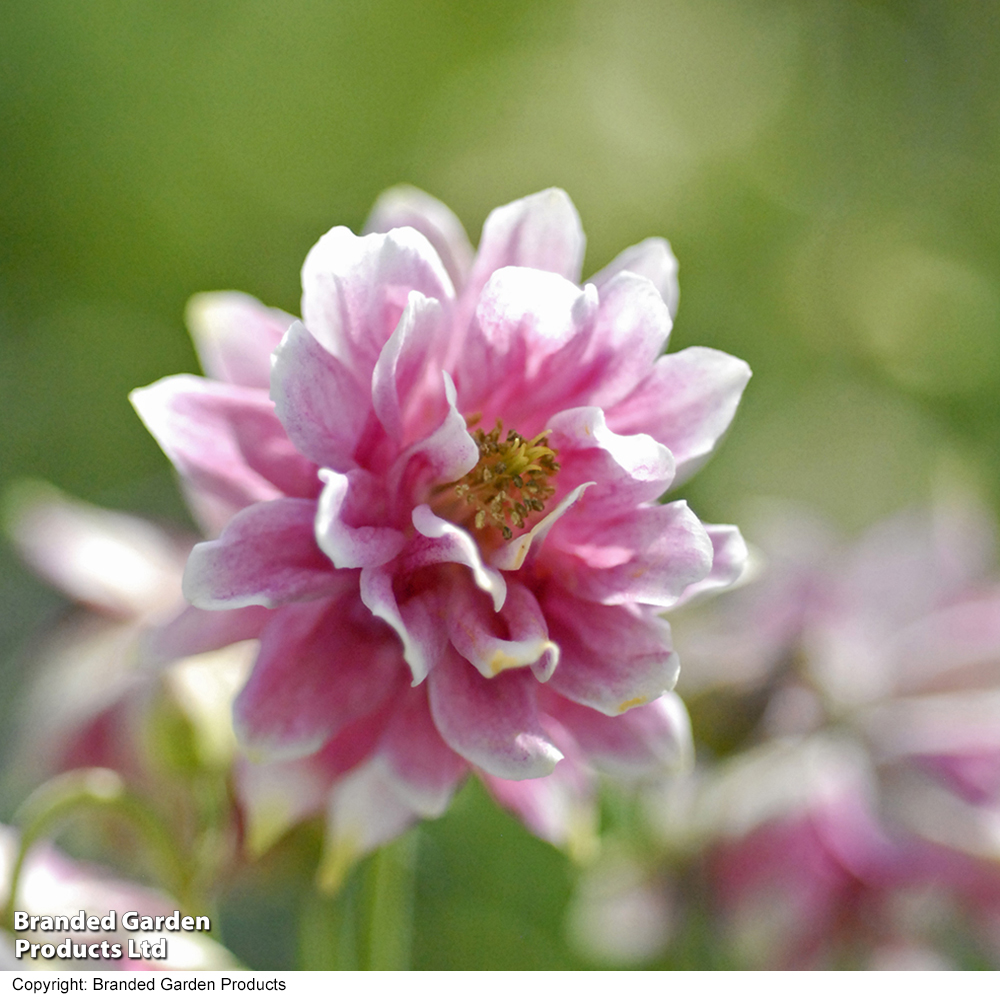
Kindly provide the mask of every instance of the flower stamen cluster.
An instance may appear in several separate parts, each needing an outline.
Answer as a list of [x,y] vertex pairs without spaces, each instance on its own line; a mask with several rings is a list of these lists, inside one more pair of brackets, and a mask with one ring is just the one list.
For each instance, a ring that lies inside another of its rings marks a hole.
[[489,527],[498,528],[506,541],[513,537],[512,527],[521,530],[533,514],[544,511],[546,501],[554,494],[555,488],[548,479],[560,470],[555,451],[548,446],[548,429],[529,440],[511,428],[503,438],[503,422],[499,420],[489,433],[477,428],[470,433],[479,449],[480,458],[475,467],[457,482],[447,484],[441,489],[451,491],[463,505],[473,508],[458,519],[471,522],[479,532]]

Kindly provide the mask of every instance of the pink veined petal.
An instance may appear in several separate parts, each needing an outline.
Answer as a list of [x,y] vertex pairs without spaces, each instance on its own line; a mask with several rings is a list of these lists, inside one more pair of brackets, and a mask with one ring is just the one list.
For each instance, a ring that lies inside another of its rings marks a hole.
[[685,706],[676,694],[669,692],[647,704],[635,707],[615,718],[550,693],[544,698],[544,708],[558,719],[573,735],[581,750],[596,767],[612,775],[633,779],[687,767],[693,760],[693,747],[690,723]]
[[667,240],[653,236],[625,250],[590,280],[600,291],[615,275],[626,271],[648,278],[653,283],[666,305],[672,318],[676,317],[679,298],[678,263]]
[[206,491],[234,511],[260,501],[275,499],[285,493],[309,496],[319,492],[314,467],[294,451],[263,390],[222,384],[194,376],[184,375],[167,378],[131,393],[130,401],[179,473],[198,489]]
[[514,779],[539,777],[550,773],[562,755],[549,739],[540,723],[534,697],[535,679],[525,671],[509,671],[489,680],[484,679],[471,665],[452,651],[439,662],[428,678],[430,707],[436,727],[447,744],[457,753],[485,771],[498,777]]
[[329,231],[310,251],[302,269],[302,314],[304,323],[320,344],[341,361],[362,385],[368,385],[379,354],[398,323],[411,290],[443,302],[454,298],[453,284],[428,239],[413,229],[396,229],[389,233],[357,236],[344,226]]
[[275,353],[271,379],[271,396],[275,403],[276,412],[290,439],[301,452],[319,465],[345,472],[355,465],[354,454],[362,435],[371,407],[370,393],[339,360],[324,349],[301,323],[296,322],[289,329]]
[[[455,361],[456,381],[464,410],[481,412],[484,426],[490,426],[499,417],[528,437],[546,429],[544,423],[536,427],[547,412],[563,409],[577,400],[566,395],[580,380],[573,363],[599,306],[595,288],[583,290],[556,274],[522,267],[506,267],[491,276],[476,305],[475,316],[464,339],[460,356]],[[560,358],[554,370],[544,363],[552,357]]]
[[653,370],[630,395],[607,410],[606,415],[609,426],[619,434],[648,433],[671,449],[677,464],[675,486],[692,475],[707,460],[731,422],[751,373],[747,363],[722,352],[702,347],[692,347],[658,358]]
[[585,490],[595,484],[591,482],[581,484],[574,489],[548,514],[528,531],[512,539],[494,552],[490,558],[490,564],[498,570],[515,571],[521,569],[531,553],[533,559],[538,553],[547,535],[559,519],[571,509],[583,495]]
[[386,432],[397,446],[402,447],[427,434],[443,420],[446,401],[441,398],[441,372],[446,351],[448,331],[440,303],[417,292],[411,292],[405,309],[393,333],[381,351],[372,376],[372,400],[375,413]]
[[560,646],[560,664],[547,685],[570,700],[591,707],[611,717],[634,707],[653,701],[674,686],[679,669],[678,656],[673,652],[668,623],[657,616],[630,606],[607,606],[583,601],[554,586],[550,586],[541,602],[552,639]]
[[203,369],[208,377],[230,383],[267,389],[270,383],[271,355],[295,318],[281,310],[266,307],[255,298],[240,292],[228,291],[197,294],[189,300],[186,310],[186,321]]
[[585,238],[577,211],[566,193],[559,189],[551,188],[493,210],[484,224],[478,250],[466,288],[466,294],[474,301],[493,273],[506,266],[516,266],[554,272],[574,283],[579,283],[585,247]]
[[[508,587],[507,599],[498,616],[489,606],[485,597],[467,588],[455,588],[455,604],[449,617],[449,636],[454,647],[487,679],[509,669],[530,666],[538,681],[547,681],[558,664],[559,649],[549,638],[544,616],[534,595],[520,583],[512,582]],[[499,626],[509,633],[509,638],[500,638],[496,633]]]
[[722,590],[735,584],[745,570],[748,557],[748,548],[738,528],[732,525],[715,525],[703,524],[712,543],[713,553],[711,570],[704,578],[686,587],[676,602],[676,607],[695,598]]
[[372,712],[388,698],[402,677],[403,664],[397,646],[380,623],[375,623],[351,594],[341,600],[288,605],[275,614],[261,634],[261,648],[251,676],[233,705],[236,733],[252,758],[289,759],[313,753],[351,722]]
[[403,184],[388,189],[379,196],[363,228],[363,234],[388,232],[394,228],[409,227],[421,233],[428,239],[444,265],[455,289],[461,289],[465,283],[473,261],[473,250],[463,226],[451,210],[437,199],[415,187]]
[[[448,372],[441,372],[448,411],[439,427],[429,436],[411,446],[399,456],[387,475],[388,493],[404,504],[410,503],[409,498],[424,495],[437,484],[454,482],[474,468],[480,458],[478,446],[468,431],[468,423],[456,407],[456,391]],[[398,520],[406,517],[409,511],[404,508],[397,510]]]
[[601,516],[632,511],[636,505],[658,499],[670,486],[674,473],[674,459],[667,448],[646,434],[618,435],[608,428],[603,411],[596,407],[579,407],[556,414],[548,422],[550,429],[549,442],[559,455],[561,482],[591,481],[593,485],[587,491],[585,506],[588,511],[597,510]]
[[[360,497],[350,504],[350,491],[363,494],[363,499],[376,501],[371,505],[377,510],[377,498],[372,496],[377,485],[364,470],[356,469],[346,475],[324,468],[319,474],[325,485],[315,512],[315,537],[319,547],[338,569],[381,565],[393,559],[402,549],[405,543],[405,535],[394,528],[369,524],[352,525],[349,508],[354,507],[356,517],[362,513],[358,510]],[[369,517],[374,512],[369,508]]]
[[344,580],[316,544],[313,527],[316,511],[315,501],[290,498],[281,498],[246,508],[234,517],[217,540],[199,543],[192,551],[184,571],[183,587],[185,596],[190,603],[205,610],[225,610],[256,604],[271,608],[294,601],[312,600],[337,593],[345,587]]
[[639,603],[665,608],[675,605],[690,586],[704,580],[711,570],[713,562],[712,541],[705,528],[683,500],[664,505],[647,504],[617,518],[600,521],[580,517],[572,523],[564,522],[553,536],[545,554],[546,566],[558,570],[560,583],[582,599],[609,605]]
[[412,683],[416,685],[423,681],[442,654],[447,643],[447,632],[442,615],[426,595],[415,595],[400,608],[393,591],[394,564],[367,567],[361,571],[360,586],[360,597],[366,607],[395,631],[403,645],[402,655],[412,674]]
[[413,525],[423,538],[412,540],[402,555],[403,564],[409,569],[449,562],[457,563],[468,567],[477,586],[491,596],[495,612],[501,610],[507,595],[507,586],[504,577],[492,567],[484,563],[476,543],[468,532],[434,514],[430,507],[424,504],[413,509],[412,516]]
[[161,663],[218,649],[236,642],[257,638],[275,612],[258,605],[252,605],[228,611],[207,611],[191,606],[187,607],[174,620],[147,633],[144,639],[142,651],[144,657],[155,663]]
[[428,705],[426,687],[409,688],[402,696],[379,747],[379,754],[398,780],[400,794],[420,816],[433,817],[443,814],[458,784],[468,771],[467,763],[444,743],[434,724]]

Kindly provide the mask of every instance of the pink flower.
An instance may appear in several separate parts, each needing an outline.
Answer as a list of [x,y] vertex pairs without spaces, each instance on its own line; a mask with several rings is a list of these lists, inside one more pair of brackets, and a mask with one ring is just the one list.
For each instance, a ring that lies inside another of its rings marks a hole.
[[[192,319],[205,368],[228,382],[178,375],[133,393],[134,406],[184,478],[207,525],[226,524],[218,539],[195,546],[185,571],[184,591],[193,606],[161,640],[176,655],[258,635],[261,648],[252,674],[235,705],[236,728],[250,755],[274,761],[311,761],[329,777],[367,775],[351,802],[376,841],[392,835],[415,815],[438,815],[471,764],[515,808],[541,826],[551,819],[553,780],[566,773],[559,795],[579,781],[573,760],[633,772],[672,762],[684,753],[684,714],[669,696],[679,666],[662,612],[699,591],[732,582],[746,551],[735,527],[702,525],[683,501],[660,505],[656,500],[706,460],[731,419],[750,372],[742,361],[702,347],[660,357],[671,327],[676,265],[665,241],[650,240],[626,251],[581,289],[578,282],[585,240],[567,195],[551,189],[492,212],[475,256],[455,216],[429,196],[405,187],[386,193],[376,206],[365,237],[335,227],[310,251],[303,268],[303,322],[293,322],[242,297],[203,299]],[[550,776],[516,794],[501,783]],[[268,392],[262,358],[274,345]]]

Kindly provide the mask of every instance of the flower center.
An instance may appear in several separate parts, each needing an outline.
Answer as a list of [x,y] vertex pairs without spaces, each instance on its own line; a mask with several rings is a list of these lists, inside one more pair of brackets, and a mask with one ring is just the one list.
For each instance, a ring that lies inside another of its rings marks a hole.
[[[442,516],[454,515],[449,519],[469,524],[477,530],[498,529],[506,541],[513,537],[513,529],[520,530],[533,515],[544,510],[545,503],[556,492],[549,480],[559,469],[555,451],[548,446],[547,430],[528,441],[512,428],[504,434],[502,421],[498,420],[496,425],[489,433],[477,428],[470,432],[478,445],[480,457],[475,467],[458,481],[442,485],[435,491],[442,497],[437,506]],[[478,417],[469,418],[469,424],[476,424]]]

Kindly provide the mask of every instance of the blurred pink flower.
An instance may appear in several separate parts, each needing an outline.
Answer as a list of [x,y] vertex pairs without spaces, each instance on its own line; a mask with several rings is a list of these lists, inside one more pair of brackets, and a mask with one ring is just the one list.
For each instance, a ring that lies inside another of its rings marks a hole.
[[939,947],[942,925],[958,912],[979,924],[981,945],[997,947],[988,928],[1000,913],[1000,882],[994,870],[1000,846],[1000,597],[993,573],[993,527],[980,512],[963,505],[901,515],[874,527],[854,546],[838,546],[824,527],[784,509],[761,534],[767,568],[748,585],[682,617],[677,626],[687,653],[685,683],[688,695],[709,700],[721,689],[739,696],[746,712],[759,705],[749,747],[701,774],[685,791],[655,805],[660,827],[710,850],[712,882],[735,940],[745,939],[744,960],[784,966],[848,964],[920,965],[948,962]]
[[[662,611],[703,590],[729,584],[740,572],[746,549],[735,527],[702,525],[683,501],[656,501],[707,459],[732,417],[750,372],[744,362],[702,347],[659,357],[671,328],[676,265],[665,241],[650,240],[626,251],[582,289],[577,283],[585,244],[576,212],[565,193],[551,189],[492,212],[475,256],[456,218],[433,198],[406,187],[383,195],[363,237],[335,227],[310,251],[303,269],[303,323],[288,318],[236,294],[196,299],[190,318],[206,370],[228,382],[178,375],[132,393],[137,411],[186,481],[192,501],[210,530],[225,525],[218,539],[195,546],[185,572],[184,592],[194,606],[160,637],[164,655],[189,654],[248,637],[261,638],[256,665],[235,706],[236,727],[248,754],[302,774],[345,775],[340,815],[357,816],[342,843],[385,840],[417,816],[439,815],[470,765],[537,830],[545,826],[581,779],[573,760],[635,771],[680,759],[687,736],[683,711],[669,695],[678,666]],[[540,780],[517,793],[502,782]],[[262,357],[275,346],[268,383]]]

